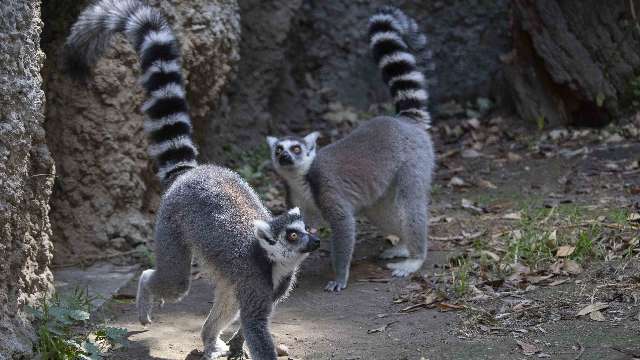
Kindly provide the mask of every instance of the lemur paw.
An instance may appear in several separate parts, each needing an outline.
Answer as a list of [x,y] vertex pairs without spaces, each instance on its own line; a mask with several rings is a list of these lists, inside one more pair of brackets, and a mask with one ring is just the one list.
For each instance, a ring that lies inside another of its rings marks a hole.
[[404,258],[405,258],[410,255],[408,249],[405,245],[398,245],[387,249],[382,252],[379,256],[380,259]]
[[385,266],[392,271],[392,276],[397,277],[406,277],[412,273],[420,269],[424,261],[425,260],[419,259],[407,259],[402,261],[393,263],[389,263]]
[[229,348],[222,340],[218,338],[214,344],[209,345],[205,347],[201,360],[212,360],[217,358],[224,357],[230,355]]
[[324,290],[330,292],[338,292],[346,288],[347,285],[346,282],[340,281],[329,281],[325,287]]

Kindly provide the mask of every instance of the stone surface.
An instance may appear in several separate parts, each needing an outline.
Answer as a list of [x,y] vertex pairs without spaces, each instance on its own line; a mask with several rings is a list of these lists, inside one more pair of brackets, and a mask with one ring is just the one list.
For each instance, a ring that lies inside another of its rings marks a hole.
[[510,50],[508,0],[492,1],[470,0],[452,2],[436,1],[375,1],[240,0],[243,41],[237,75],[211,119],[216,131],[209,131],[205,153],[210,160],[228,158],[229,147],[244,151],[264,141],[264,135],[271,133],[284,133],[305,131],[326,126],[328,114],[339,106],[363,119],[372,105],[389,102],[388,90],[381,80],[376,67],[370,57],[366,35],[368,18],[378,6],[390,4],[400,7],[415,18],[430,38],[436,70],[429,72],[433,105],[452,100],[462,102],[492,95],[502,84],[500,55]]
[[5,0],[0,7],[0,257],[0,355],[0,359],[29,358],[32,350],[33,330],[25,314],[25,304],[35,305],[40,298],[51,290],[52,277],[48,267],[51,259],[50,225],[48,217],[49,205],[54,170],[53,163],[46,145],[43,127],[44,94],[41,88],[42,81],[40,73],[44,57],[39,45],[42,22],[40,18],[40,2],[35,0]]
[[[45,73],[48,104],[46,116],[46,134],[58,170],[51,204],[56,263],[72,262],[78,258],[103,255],[106,249],[129,249],[152,238],[154,214],[159,198],[160,190],[149,160],[143,126],[143,116],[139,109],[144,100],[143,90],[138,84],[139,69],[136,56],[130,44],[120,36],[97,66],[87,83],[74,82],[60,72],[59,51],[71,24],[88,1],[73,2],[54,0],[46,3],[44,10],[46,32],[44,42],[48,58]],[[206,117],[230,74],[233,62],[238,59],[239,18],[236,0],[159,1],[155,0],[148,3],[162,9],[175,31],[182,47],[189,102],[197,140],[201,140],[206,134]]]

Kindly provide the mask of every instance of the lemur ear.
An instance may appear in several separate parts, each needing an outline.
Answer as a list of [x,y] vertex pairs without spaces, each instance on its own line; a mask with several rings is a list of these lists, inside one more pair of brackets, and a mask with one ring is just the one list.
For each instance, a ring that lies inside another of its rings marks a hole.
[[297,207],[290,209],[288,212],[288,214],[296,216],[301,216],[301,213],[299,207]]
[[268,144],[270,148],[273,148],[278,141],[278,139],[276,137],[268,136],[266,138]]
[[274,245],[276,242],[273,236],[270,225],[266,222],[262,220],[254,220],[254,233],[256,237],[259,241],[264,241],[270,245]]
[[316,131],[313,132],[304,137],[304,139],[307,145],[312,148],[315,147],[316,143],[317,140],[320,135],[320,132]]

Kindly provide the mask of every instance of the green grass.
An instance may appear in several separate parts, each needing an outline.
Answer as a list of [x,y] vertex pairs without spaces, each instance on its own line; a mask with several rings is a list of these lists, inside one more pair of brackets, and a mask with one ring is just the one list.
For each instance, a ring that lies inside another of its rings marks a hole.
[[460,257],[455,260],[457,266],[452,269],[451,280],[455,294],[458,296],[463,296],[469,291],[470,287],[470,273],[471,267],[468,261],[464,257]]
[[270,152],[267,144],[262,144],[249,151],[242,151],[234,154],[231,150],[232,155],[230,156],[235,164],[234,168],[247,182],[256,187],[265,185],[265,174],[264,169],[269,164],[270,158]]
[[127,329],[94,325],[89,322],[92,307],[91,303],[92,299],[85,290],[76,289],[73,293],[63,297],[56,294],[50,299],[43,300],[38,307],[26,307],[33,316],[38,338],[33,349],[40,360],[64,360],[87,359],[95,360],[103,358],[105,351],[115,346],[126,346]]

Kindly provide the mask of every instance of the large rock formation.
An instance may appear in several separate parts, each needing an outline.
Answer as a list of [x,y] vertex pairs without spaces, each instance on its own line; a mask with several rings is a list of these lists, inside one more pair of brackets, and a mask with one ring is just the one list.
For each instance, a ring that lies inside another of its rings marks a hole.
[[[142,130],[143,116],[139,109],[144,100],[142,88],[138,84],[139,69],[136,56],[130,45],[121,37],[97,65],[88,83],[77,83],[61,74],[59,61],[61,45],[73,21],[88,1],[71,2],[59,0],[47,1],[44,11],[46,36],[44,40],[48,57],[46,71],[46,89],[48,103],[46,117],[47,138],[58,170],[52,198],[52,220],[57,263],[76,261],[82,257],[104,254],[105,249],[128,249],[152,238],[153,213],[158,203],[159,185],[153,174],[147,151],[146,140]],[[161,8],[176,32],[182,47],[188,95],[197,141],[206,135],[207,117],[230,74],[233,62],[237,61],[240,25],[236,0],[206,0],[182,1],[152,0],[150,4]]]
[[33,336],[31,326],[25,316],[24,304],[35,305],[36,301],[51,290],[52,277],[48,268],[52,252],[48,214],[49,209],[48,202],[53,181],[53,163],[46,145],[43,127],[44,96],[40,72],[44,58],[39,43],[42,23],[40,19],[40,0],[7,0],[0,7],[0,253],[2,257],[0,264],[0,359],[28,358],[31,353]]
[[344,111],[364,117],[372,104],[388,102],[390,97],[369,54],[366,35],[368,18],[377,7],[391,3],[403,9],[414,17],[429,36],[437,70],[430,73],[433,106],[451,100],[462,102],[479,97],[490,97],[494,88],[501,88],[500,55],[510,50],[508,0],[490,1],[470,0],[450,2],[441,1],[375,0],[371,1],[253,0],[240,0],[242,28],[241,58],[236,77],[218,106],[212,120],[216,131],[209,132],[205,151],[209,158],[222,159],[229,151],[229,143],[243,151],[264,140],[264,135],[270,132],[279,133],[320,128],[326,125],[328,113]]

